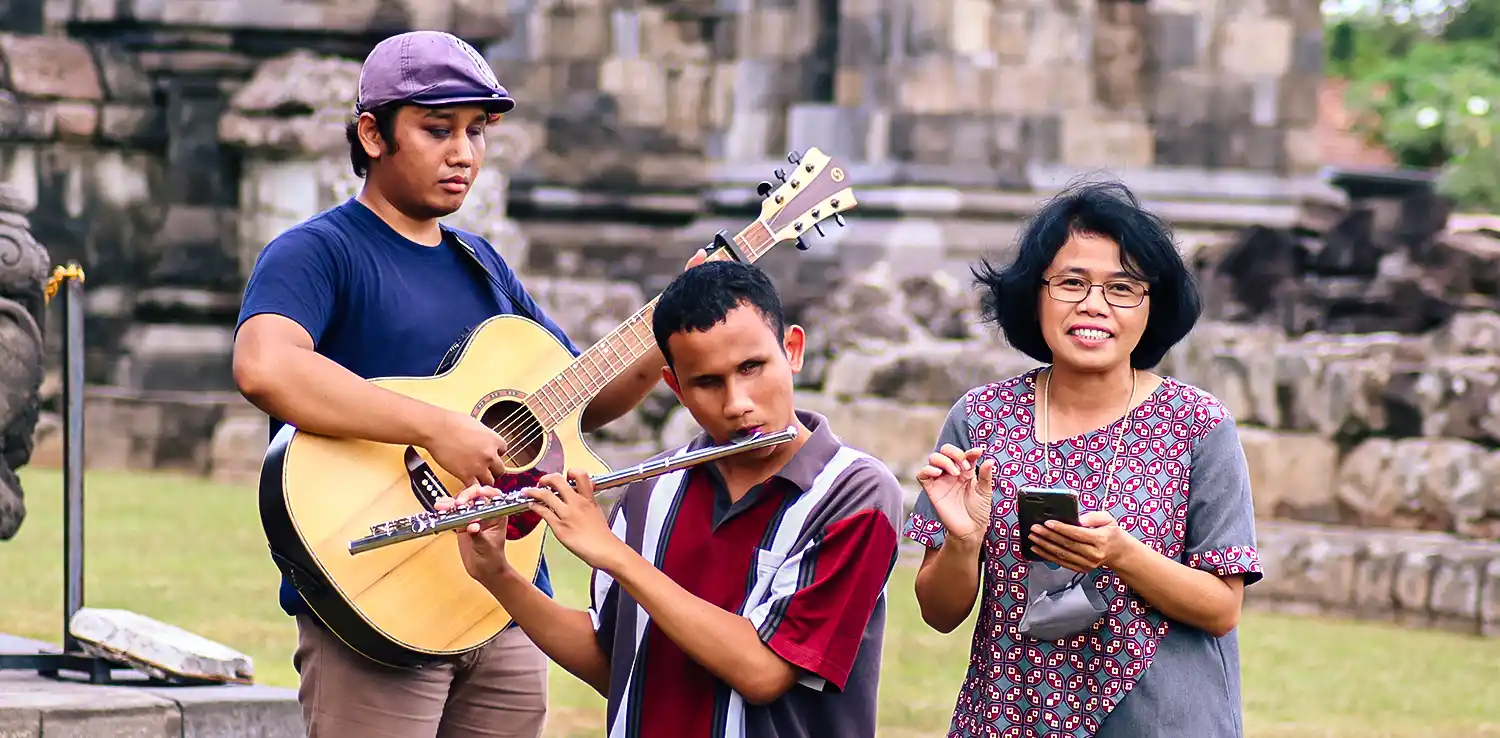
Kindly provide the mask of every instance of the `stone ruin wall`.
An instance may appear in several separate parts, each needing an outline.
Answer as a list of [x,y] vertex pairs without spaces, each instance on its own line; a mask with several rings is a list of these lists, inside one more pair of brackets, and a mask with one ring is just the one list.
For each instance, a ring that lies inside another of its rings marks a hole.
[[[1204,325],[1162,368],[1219,394],[1242,421],[1270,579],[1249,591],[1260,604],[1500,633],[1499,421],[1489,406],[1499,363],[1489,235],[1438,224],[1411,238],[1390,205],[1334,206],[1333,223],[1308,224],[1332,193],[1312,182],[1321,25],[1314,2],[1015,0],[655,2],[407,3],[168,2],[78,3],[0,41],[10,91],[0,169],[54,263],[79,257],[89,270],[89,464],[96,468],[172,469],[242,484],[257,475],[266,419],[230,391],[227,348],[239,289],[257,250],[277,231],[353,193],[339,128],[362,54],[380,35],[410,27],[453,28],[486,49],[501,78],[524,102],[495,136],[492,163],[459,221],[487,235],[522,269],[541,300],[583,344],[601,336],[658,290],[717,229],[739,230],[754,213],[750,194],[787,150],[816,145],[847,160],[862,202],[848,229],[813,239],[808,253],[782,246],[764,260],[815,341],[799,402],[830,415],[851,441],[879,456],[909,481],[951,401],[969,387],[1031,366],[976,323],[963,265],[1002,251],[1040,195],[1077,173],[1104,167],[1123,176],[1173,222],[1215,300]],[[596,434],[601,452],[625,465],[684,437],[692,422],[663,388],[634,413]],[[42,413],[33,465],[60,462],[56,414]],[[126,13],[144,27],[123,38],[110,29]],[[1416,322],[1379,307],[1423,304]],[[1350,318],[1362,284],[1376,295]],[[39,394],[55,403],[55,380]]]

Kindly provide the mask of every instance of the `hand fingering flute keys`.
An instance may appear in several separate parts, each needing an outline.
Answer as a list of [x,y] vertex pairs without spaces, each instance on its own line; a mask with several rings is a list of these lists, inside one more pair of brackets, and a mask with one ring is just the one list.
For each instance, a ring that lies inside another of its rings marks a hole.
[[[369,535],[350,542],[349,552],[355,555],[394,544],[463,527],[470,523],[525,511],[532,503],[526,488],[503,492],[495,498],[479,498],[469,505],[446,513],[425,512],[372,526]],[[778,445],[795,439],[798,431],[794,424],[780,431],[753,434],[725,444],[705,448],[677,456],[658,459],[597,477],[594,481],[595,491],[621,486],[747,451]]]

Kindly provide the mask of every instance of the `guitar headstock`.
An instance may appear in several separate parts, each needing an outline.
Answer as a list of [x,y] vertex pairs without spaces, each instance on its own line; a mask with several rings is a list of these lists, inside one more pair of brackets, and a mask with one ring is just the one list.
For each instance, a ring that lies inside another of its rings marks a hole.
[[773,243],[795,240],[799,249],[806,250],[807,246],[800,238],[811,230],[823,235],[821,223],[832,218],[840,226],[844,225],[842,214],[857,205],[849,180],[847,168],[839,161],[813,147],[800,155],[795,151],[788,155],[788,161],[793,167],[789,170],[776,169],[775,175],[782,183],[778,186],[766,181],[758,184],[757,193],[764,198],[758,220],[771,234]]

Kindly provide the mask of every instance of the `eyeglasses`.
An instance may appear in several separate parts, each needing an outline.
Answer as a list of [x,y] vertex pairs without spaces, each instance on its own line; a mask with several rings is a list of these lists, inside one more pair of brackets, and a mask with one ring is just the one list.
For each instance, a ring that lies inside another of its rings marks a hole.
[[1111,281],[1101,284],[1093,283],[1076,276],[1056,276],[1041,281],[1047,285],[1049,296],[1053,299],[1064,302],[1077,303],[1084,301],[1096,286],[1100,288],[1106,302],[1114,307],[1125,308],[1132,308],[1140,306],[1150,291],[1145,285],[1131,281]]

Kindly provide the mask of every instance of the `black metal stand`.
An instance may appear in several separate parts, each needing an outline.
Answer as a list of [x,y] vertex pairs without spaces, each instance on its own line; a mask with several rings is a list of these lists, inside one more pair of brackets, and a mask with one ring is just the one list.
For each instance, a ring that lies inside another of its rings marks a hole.
[[64,325],[63,345],[64,465],[64,578],[63,649],[61,653],[0,653],[0,670],[35,670],[45,677],[62,678],[61,671],[82,673],[90,683],[100,684],[115,681],[111,670],[124,669],[134,671],[130,666],[84,652],[68,626],[83,602],[84,518],[84,324],[83,273],[76,262],[70,262],[67,268],[60,268],[52,279],[62,281]]

